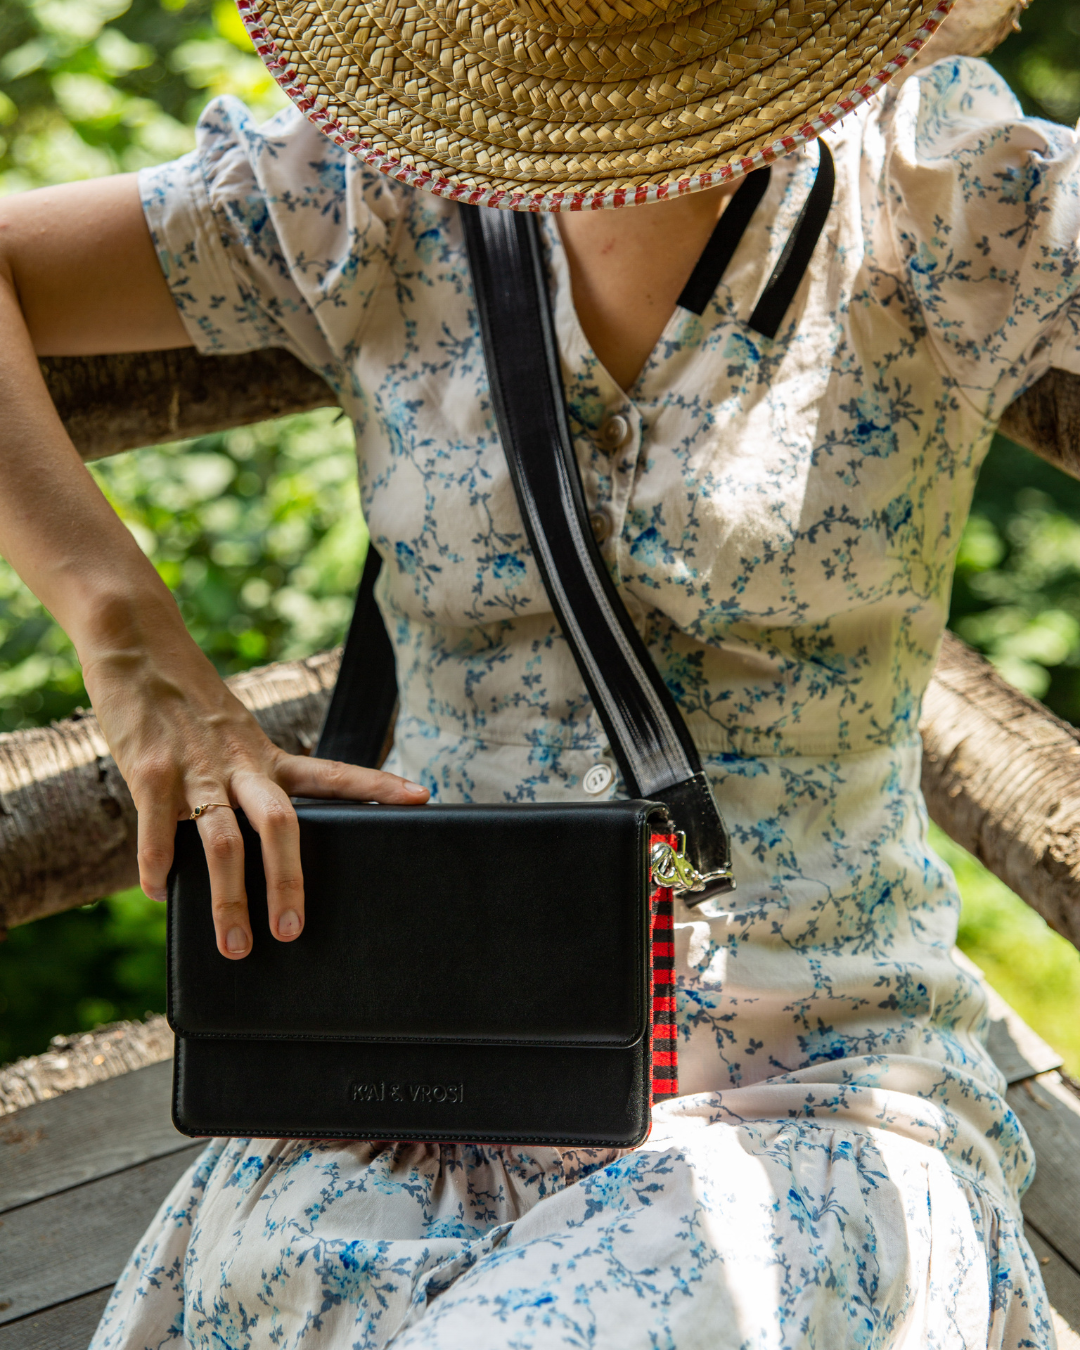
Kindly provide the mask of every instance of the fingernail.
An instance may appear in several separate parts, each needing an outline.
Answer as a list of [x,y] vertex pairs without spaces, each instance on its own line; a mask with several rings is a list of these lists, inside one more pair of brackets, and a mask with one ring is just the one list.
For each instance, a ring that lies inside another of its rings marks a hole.
[[421,785],[408,780],[404,780],[404,787],[411,792],[421,793],[428,790]]
[[236,953],[241,953],[247,950],[248,944],[248,940],[247,933],[241,927],[234,927],[227,932],[226,941],[226,947],[229,952]]
[[284,937],[293,937],[300,931],[301,923],[299,915],[291,909],[284,912],[280,917],[278,923],[278,933]]
[[144,894],[153,901],[160,903],[165,903],[167,899],[167,894],[164,888],[144,887]]

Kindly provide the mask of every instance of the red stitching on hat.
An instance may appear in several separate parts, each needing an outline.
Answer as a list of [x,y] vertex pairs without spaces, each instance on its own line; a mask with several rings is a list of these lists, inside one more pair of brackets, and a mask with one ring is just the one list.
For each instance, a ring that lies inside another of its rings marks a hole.
[[[571,193],[568,204],[566,192],[524,194],[500,189],[469,189],[441,175],[411,167],[393,155],[374,149],[370,142],[341,127],[321,109],[308,113],[322,93],[313,95],[305,89],[297,72],[287,68],[264,25],[255,0],[237,0],[239,12],[257,50],[281,87],[298,108],[329,135],[331,130],[340,134],[330,137],[374,168],[405,183],[457,201],[467,191],[471,204],[497,206],[507,209],[552,212],[563,210],[610,209],[626,204],[626,189]],[[677,195],[704,189],[718,175],[723,182],[748,173],[777,157],[807,144],[841,119],[831,107],[788,135],[737,161],[738,171],[732,164],[668,184],[639,186],[634,193],[634,204],[666,199],[673,188]],[[872,97],[919,52],[950,11],[954,0],[939,0],[934,10],[901,51],[866,83],[833,105],[845,116]],[[257,44],[265,37],[266,49]]]

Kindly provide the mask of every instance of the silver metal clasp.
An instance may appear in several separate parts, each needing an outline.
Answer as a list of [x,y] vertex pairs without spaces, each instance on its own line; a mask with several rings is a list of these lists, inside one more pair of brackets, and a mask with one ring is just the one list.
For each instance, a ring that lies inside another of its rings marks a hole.
[[732,884],[725,889],[734,889],[731,869],[727,868],[704,877],[686,855],[686,841],[684,832],[677,832],[677,848],[664,841],[658,841],[651,846],[650,859],[652,877],[655,883],[664,887],[669,887],[678,893],[703,891],[709,883],[720,880],[730,880]]

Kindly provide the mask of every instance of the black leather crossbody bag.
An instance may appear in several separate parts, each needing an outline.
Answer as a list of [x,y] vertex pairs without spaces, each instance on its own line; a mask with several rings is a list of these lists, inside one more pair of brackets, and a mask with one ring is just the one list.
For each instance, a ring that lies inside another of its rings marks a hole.
[[[524,521],[551,602],[604,727],[631,799],[605,803],[396,806],[336,801],[297,801],[307,905],[305,929],[294,943],[278,943],[268,932],[259,842],[241,815],[255,944],[244,961],[230,961],[216,952],[207,866],[194,822],[180,824],[169,888],[167,1009],[175,1033],[174,1122],[186,1134],[633,1146],[647,1135],[652,1101],[677,1090],[671,908],[676,891],[690,904],[732,888],[728,837],[685,724],[620,600],[590,531],[568,424],[536,219],[528,215],[466,207],[462,213],[497,421]],[[370,551],[338,681],[316,754],[355,763],[376,764],[396,696],[392,652],[372,594],[380,560]]]

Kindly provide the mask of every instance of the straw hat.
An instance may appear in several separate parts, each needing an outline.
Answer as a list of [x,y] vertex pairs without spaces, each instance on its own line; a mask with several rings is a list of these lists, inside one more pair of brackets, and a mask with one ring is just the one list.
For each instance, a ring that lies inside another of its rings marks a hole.
[[437,193],[481,204],[548,211],[621,206],[708,187],[732,179],[810,140],[860,103],[911,60],[945,17],[952,0],[237,0],[259,54],[296,104],[332,138],[386,173]]

